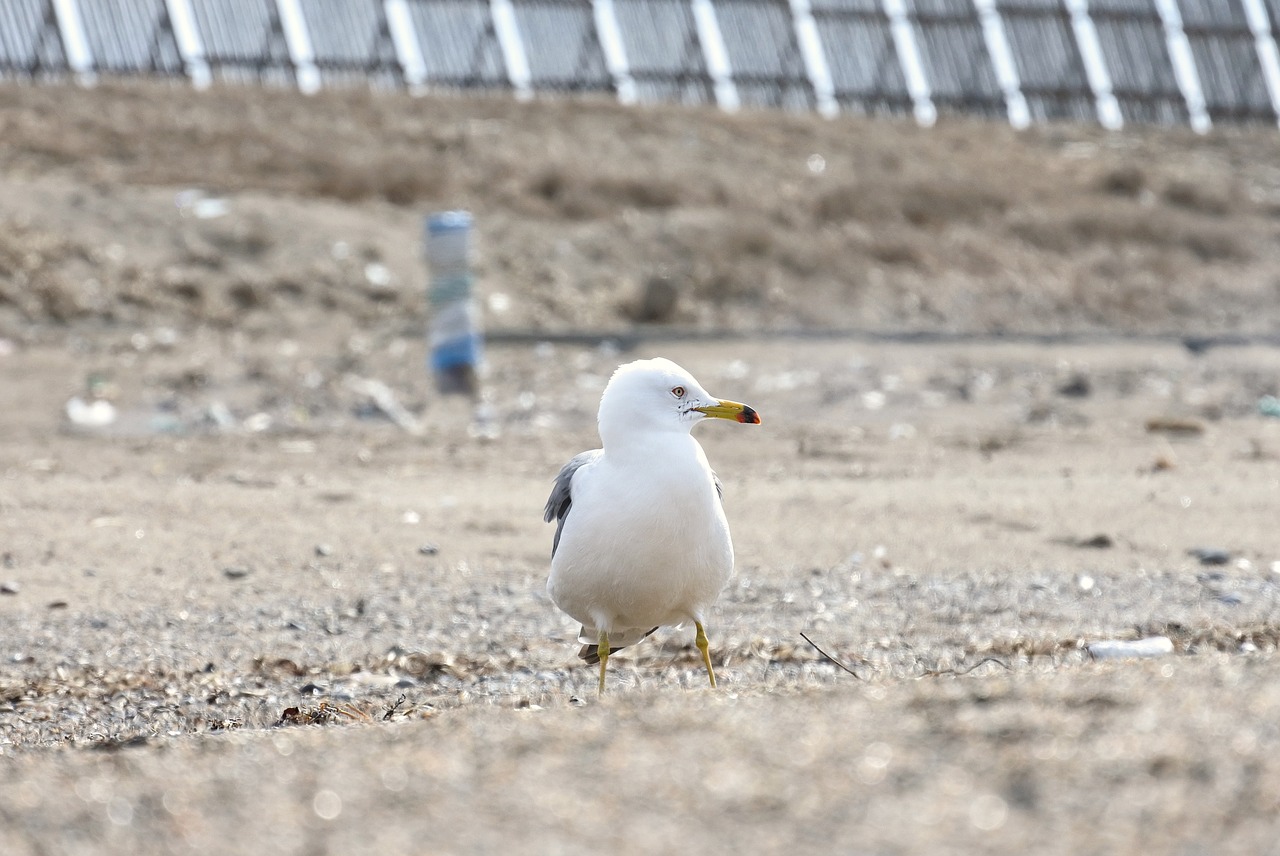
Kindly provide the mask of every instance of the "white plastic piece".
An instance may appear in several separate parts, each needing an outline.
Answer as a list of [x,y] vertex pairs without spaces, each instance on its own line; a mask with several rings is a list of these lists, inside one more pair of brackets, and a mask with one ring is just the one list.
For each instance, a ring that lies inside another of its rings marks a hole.
[[66,403],[65,412],[70,423],[76,427],[85,428],[100,428],[108,426],[115,422],[118,414],[116,408],[108,401],[101,399],[87,401],[79,397],[73,397]]
[[1094,659],[1153,658],[1169,655],[1174,652],[1173,641],[1167,637],[1158,636],[1135,640],[1102,640],[1088,644],[1086,648]]

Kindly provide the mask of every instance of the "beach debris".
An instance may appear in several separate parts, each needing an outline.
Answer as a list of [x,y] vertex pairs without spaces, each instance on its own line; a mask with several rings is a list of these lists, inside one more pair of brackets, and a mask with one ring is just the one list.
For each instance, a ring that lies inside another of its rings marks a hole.
[[810,639],[804,632],[800,633],[801,638],[816,650],[822,657],[850,675],[859,680],[864,680],[861,676],[850,667],[827,652]]
[[366,397],[372,407],[408,433],[414,436],[421,436],[424,432],[422,422],[402,405],[391,388],[383,382],[375,379],[349,375],[346,379],[346,385],[352,392]]
[[204,191],[197,189],[184,189],[175,195],[175,206],[181,216],[204,220],[221,218],[230,212],[230,204],[226,199],[206,196]]
[[1088,397],[1092,391],[1091,381],[1088,376],[1082,373],[1075,373],[1058,386],[1057,393],[1063,397],[1080,398]]
[[387,266],[379,262],[370,262],[365,265],[363,272],[367,283],[373,288],[379,290],[391,290],[393,285],[393,275]]
[[250,433],[262,433],[271,429],[274,423],[274,418],[270,413],[264,412],[258,412],[248,417],[243,421],[242,426],[244,430]]
[[1145,425],[1147,433],[1161,433],[1179,436],[1196,436],[1204,433],[1205,429],[1204,423],[1197,419],[1181,417],[1152,417],[1147,420]]
[[1086,649],[1094,659],[1153,658],[1174,653],[1173,641],[1169,638],[1162,635],[1135,640],[1101,640],[1087,644]]
[[233,429],[237,424],[237,419],[227,405],[221,401],[213,401],[207,406],[203,420],[218,430],[226,430]]
[[110,401],[103,399],[86,399],[79,396],[75,396],[68,400],[65,406],[65,415],[73,427],[85,429],[94,429],[106,427],[115,422],[118,415],[117,409]]
[[1228,550],[1214,547],[1197,547],[1188,550],[1186,554],[1195,558],[1203,565],[1212,566],[1225,565],[1229,563],[1230,559],[1230,554]]

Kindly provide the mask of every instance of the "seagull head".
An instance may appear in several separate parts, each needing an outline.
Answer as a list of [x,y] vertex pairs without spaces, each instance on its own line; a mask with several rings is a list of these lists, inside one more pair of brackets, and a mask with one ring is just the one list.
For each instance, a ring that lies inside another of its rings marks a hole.
[[602,438],[607,441],[607,435],[636,430],[680,432],[688,433],[694,424],[708,418],[726,419],[742,423],[759,424],[761,420],[757,412],[746,404],[712,397],[689,372],[670,360],[657,358],[623,364],[615,371],[602,396],[599,412],[599,425]]

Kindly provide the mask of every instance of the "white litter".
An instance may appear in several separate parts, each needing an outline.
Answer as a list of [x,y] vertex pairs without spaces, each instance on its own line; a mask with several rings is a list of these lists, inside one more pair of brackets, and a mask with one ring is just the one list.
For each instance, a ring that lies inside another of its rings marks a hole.
[[1159,636],[1135,640],[1103,640],[1087,644],[1086,648],[1094,659],[1146,658],[1160,657],[1174,653],[1173,641],[1167,637]]
[[87,401],[79,397],[73,397],[66,403],[65,412],[68,419],[72,425],[82,428],[101,428],[112,424],[116,419],[118,414],[116,408],[108,401],[101,399]]

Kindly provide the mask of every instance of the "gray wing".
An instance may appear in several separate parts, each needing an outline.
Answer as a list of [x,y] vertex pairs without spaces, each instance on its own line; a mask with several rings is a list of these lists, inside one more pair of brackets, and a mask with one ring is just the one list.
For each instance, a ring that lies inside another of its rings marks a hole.
[[561,470],[555,480],[554,486],[544,509],[544,520],[550,523],[553,519],[559,521],[553,540],[552,556],[554,557],[565,521],[571,508],[571,482],[576,471],[584,465],[593,462],[602,454],[602,450],[598,449],[580,453],[570,460]]

